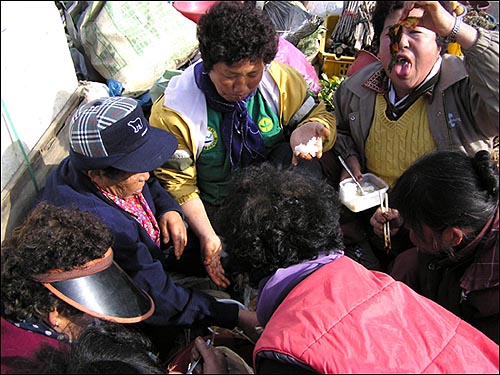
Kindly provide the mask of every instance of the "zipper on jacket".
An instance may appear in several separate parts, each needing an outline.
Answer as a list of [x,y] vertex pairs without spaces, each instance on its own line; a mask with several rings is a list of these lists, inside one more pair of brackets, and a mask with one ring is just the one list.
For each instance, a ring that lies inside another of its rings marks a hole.
[[447,130],[449,146],[451,150],[455,150],[456,148],[453,142],[452,131],[455,127],[456,125],[454,121],[459,120],[461,124],[461,118],[455,119],[455,117],[453,117],[453,113],[448,111],[446,107],[445,95],[444,90],[441,95],[442,95],[443,111],[443,116],[445,117],[445,121],[447,126]]

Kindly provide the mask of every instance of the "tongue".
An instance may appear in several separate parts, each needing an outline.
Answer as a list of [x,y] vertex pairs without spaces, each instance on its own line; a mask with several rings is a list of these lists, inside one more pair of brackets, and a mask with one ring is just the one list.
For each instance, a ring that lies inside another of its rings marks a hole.
[[401,78],[405,78],[409,76],[411,69],[411,64],[408,62],[403,62],[401,63],[397,63],[394,67],[394,71],[397,76]]

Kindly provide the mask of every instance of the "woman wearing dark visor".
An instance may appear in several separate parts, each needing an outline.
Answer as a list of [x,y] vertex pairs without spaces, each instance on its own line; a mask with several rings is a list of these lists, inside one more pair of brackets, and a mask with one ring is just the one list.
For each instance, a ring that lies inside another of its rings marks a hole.
[[33,210],[23,224],[16,228],[2,244],[1,263],[2,318],[1,323],[1,372],[5,373],[19,358],[28,357],[44,342],[54,346],[63,346],[77,338],[84,328],[100,319],[117,323],[138,323],[150,317],[154,311],[154,303],[149,295],[137,287],[129,277],[113,260],[113,234],[94,214],[77,209],[61,208],[42,203]]

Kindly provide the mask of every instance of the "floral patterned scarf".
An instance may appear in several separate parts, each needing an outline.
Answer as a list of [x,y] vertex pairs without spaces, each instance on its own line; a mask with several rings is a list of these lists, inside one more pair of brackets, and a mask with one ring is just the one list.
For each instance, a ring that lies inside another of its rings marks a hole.
[[97,188],[103,193],[105,197],[116,204],[121,208],[132,215],[141,225],[147,232],[151,238],[159,248],[160,244],[160,231],[158,223],[142,193],[136,194],[131,198],[125,200],[100,188]]

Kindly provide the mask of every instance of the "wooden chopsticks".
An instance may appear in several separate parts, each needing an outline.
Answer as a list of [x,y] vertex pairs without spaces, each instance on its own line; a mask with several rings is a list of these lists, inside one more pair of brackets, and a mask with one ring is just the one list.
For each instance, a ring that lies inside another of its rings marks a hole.
[[[390,226],[390,225],[389,221],[386,221],[383,226],[384,236],[384,248],[388,253],[391,248]],[[380,190],[379,194],[380,198],[380,206],[382,213],[386,213],[389,209],[388,196],[387,192],[383,193]]]

